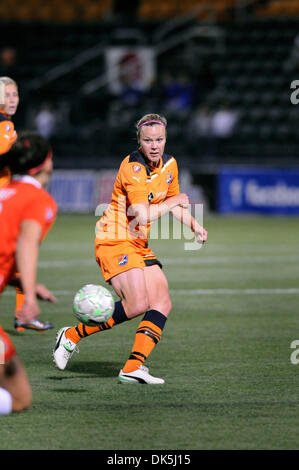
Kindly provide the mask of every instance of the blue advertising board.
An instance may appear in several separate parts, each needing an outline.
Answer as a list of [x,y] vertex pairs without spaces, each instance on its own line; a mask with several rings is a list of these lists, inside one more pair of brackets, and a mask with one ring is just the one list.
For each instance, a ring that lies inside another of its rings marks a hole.
[[218,177],[218,190],[217,198],[218,212],[223,213],[257,213],[279,215],[299,215],[299,168],[282,169],[278,168],[236,167],[223,167],[219,170]]
[[51,195],[53,196],[57,203],[60,211],[71,212],[87,212],[95,210],[96,202],[95,198],[97,181],[97,173],[89,170],[85,170],[81,171],[77,170],[55,170],[53,173],[48,189]]

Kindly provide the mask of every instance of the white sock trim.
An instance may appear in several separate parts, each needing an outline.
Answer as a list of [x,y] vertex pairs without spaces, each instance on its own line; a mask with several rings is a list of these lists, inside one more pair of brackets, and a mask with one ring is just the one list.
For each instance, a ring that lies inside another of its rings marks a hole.
[[12,397],[10,393],[7,390],[0,387],[0,415],[7,415],[11,413],[12,411]]

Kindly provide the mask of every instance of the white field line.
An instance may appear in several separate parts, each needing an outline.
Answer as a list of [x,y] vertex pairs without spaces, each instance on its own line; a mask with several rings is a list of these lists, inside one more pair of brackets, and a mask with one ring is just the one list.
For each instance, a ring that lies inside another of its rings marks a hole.
[[[293,295],[299,294],[299,288],[260,288],[262,289],[254,288],[232,289],[220,288],[214,289],[170,289],[170,293],[173,295],[233,295],[278,295]],[[73,296],[75,293],[75,291],[69,290],[52,290],[53,294],[57,296]],[[4,291],[3,295],[15,295],[14,290],[8,290]]]
[[[285,262],[287,263],[299,261],[299,256],[290,255],[288,256],[234,256],[198,257],[159,258],[164,266],[170,265],[175,266],[181,266],[211,264],[239,264],[246,263],[244,264],[265,263],[281,263]],[[39,261],[39,268],[65,268],[79,266],[93,266],[97,264],[94,258],[88,258],[86,259],[55,260],[43,260]]]

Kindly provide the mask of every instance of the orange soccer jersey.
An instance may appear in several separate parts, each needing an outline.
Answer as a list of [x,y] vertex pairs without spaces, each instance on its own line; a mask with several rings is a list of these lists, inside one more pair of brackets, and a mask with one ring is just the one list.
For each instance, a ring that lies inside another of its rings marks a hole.
[[[9,151],[11,147],[17,138],[17,134],[14,128],[14,125],[10,118],[2,111],[0,111],[0,169],[1,167],[1,156]],[[10,182],[10,171],[8,167],[6,167],[0,170],[0,188],[4,186]]]
[[9,280],[15,273],[16,268],[15,261],[15,251],[22,221],[28,219],[37,221],[42,228],[41,242],[55,221],[57,210],[57,205],[53,198],[40,185],[37,180],[29,176],[23,176],[17,180],[13,179],[9,184],[0,189],[0,292],[2,291]]
[[14,125],[9,116],[8,116],[2,111],[0,111],[0,155],[7,153],[17,138],[17,134],[14,128]]
[[130,206],[147,201],[151,204],[160,204],[166,199],[179,193],[178,170],[176,160],[171,155],[163,154],[158,167],[149,166],[140,150],[136,150],[125,158],[121,164],[114,186],[111,202],[101,219],[97,222],[95,243],[96,251],[96,258],[102,269],[103,275],[106,280],[117,274],[120,268],[112,268],[115,258],[119,267],[124,266],[123,271],[135,267],[145,267],[144,258],[149,259],[156,257],[148,247],[148,238],[151,223],[144,227],[137,225],[134,218],[130,213]]

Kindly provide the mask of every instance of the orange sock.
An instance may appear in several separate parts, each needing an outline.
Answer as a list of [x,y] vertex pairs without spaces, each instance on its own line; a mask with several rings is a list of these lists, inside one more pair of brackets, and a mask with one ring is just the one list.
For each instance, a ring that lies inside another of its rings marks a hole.
[[100,331],[111,329],[115,325],[120,324],[128,320],[121,301],[116,301],[113,314],[107,322],[95,327],[85,325],[81,323],[78,325],[67,330],[65,334],[67,339],[69,339],[76,344],[83,338],[91,335]]
[[25,296],[22,290],[18,288],[16,288],[16,303],[15,314],[16,318],[18,316],[17,314],[22,308],[24,304],[25,298]]
[[76,344],[83,338],[91,335],[100,331],[110,329],[116,324],[112,316],[107,322],[98,326],[94,327],[85,325],[82,323],[78,324],[77,326],[73,327],[66,331],[65,336]]
[[[147,312],[144,318],[141,322],[138,328],[136,333],[135,340],[130,356],[123,368],[123,372],[131,372],[135,370],[144,363],[154,348],[161,338],[162,332],[166,319],[159,311],[152,310]],[[148,321],[151,319],[153,321]]]

